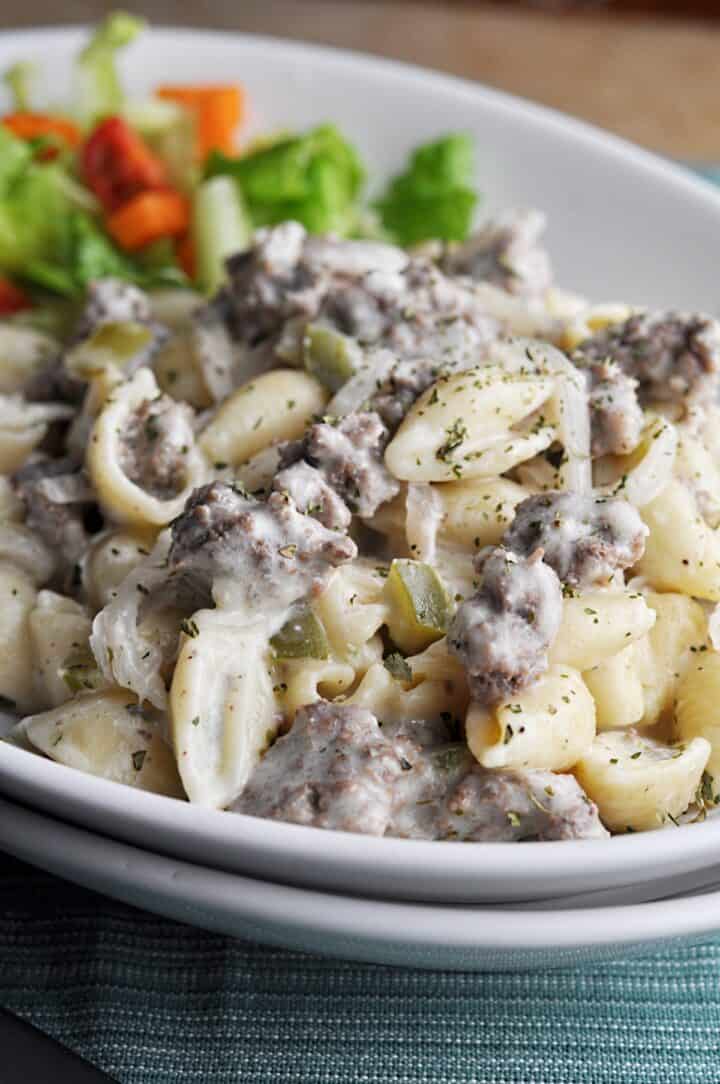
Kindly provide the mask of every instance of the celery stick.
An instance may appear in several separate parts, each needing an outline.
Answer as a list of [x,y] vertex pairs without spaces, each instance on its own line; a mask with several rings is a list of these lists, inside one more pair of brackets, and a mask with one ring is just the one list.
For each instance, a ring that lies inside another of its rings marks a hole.
[[245,249],[250,242],[252,230],[237,184],[229,177],[219,175],[203,182],[198,188],[194,197],[192,230],[195,246],[198,278],[206,290],[212,293],[221,285],[225,278],[225,261],[231,255]]

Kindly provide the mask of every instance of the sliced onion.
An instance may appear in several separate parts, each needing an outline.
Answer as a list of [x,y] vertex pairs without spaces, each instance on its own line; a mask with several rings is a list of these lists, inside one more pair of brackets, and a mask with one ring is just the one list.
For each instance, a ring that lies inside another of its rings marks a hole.
[[525,461],[516,468],[516,474],[519,482],[530,490],[536,492],[544,492],[555,488],[557,481],[556,470],[544,456],[540,455]]
[[678,441],[676,427],[664,418],[657,418],[652,423],[647,437],[648,449],[640,463],[629,473],[624,492],[625,498],[637,507],[642,507],[652,501],[666,488],[672,477]]
[[12,523],[0,523],[0,560],[6,560],[22,569],[38,584],[46,583],[51,577],[55,568],[55,560],[51,549],[32,531],[24,525]]
[[89,502],[94,499],[95,494],[87,479],[80,472],[71,474],[45,478],[40,481],[38,488],[44,497],[54,504],[73,504]]
[[165,531],[160,535],[152,552],[129,573],[117,589],[117,596],[95,616],[89,644],[100,669],[108,681],[134,691],[141,702],[146,700],[163,710],[167,702],[166,690],[160,672],[164,659],[161,644],[142,637],[138,629],[141,607],[148,594],[163,584],[168,576],[165,564],[171,541],[170,531]]
[[234,472],[234,481],[238,482],[250,493],[261,491],[269,492],[274,478],[280,468],[280,461],[282,453],[283,444],[276,444],[265,448],[237,467]]
[[560,476],[565,489],[586,494],[592,493],[592,468],[590,450],[590,421],[588,396],[584,380],[572,365],[573,374],[567,373],[559,377],[557,396],[558,422],[558,434],[565,451],[565,461],[560,468]]
[[559,378],[555,400],[557,412],[558,436],[565,452],[565,460],[558,471],[564,488],[575,492],[588,494],[592,492],[591,430],[588,387],[584,376],[561,351],[545,344],[539,344],[547,362]]
[[720,602],[714,608],[708,619],[708,632],[711,644],[715,651],[720,651]]
[[29,427],[48,422],[59,420],[71,419],[75,413],[75,408],[69,405],[58,403],[29,403],[18,395],[0,395],[0,426],[12,430],[23,430]]
[[473,290],[485,312],[496,319],[506,328],[508,333],[515,335],[556,339],[563,332],[563,324],[556,318],[549,314],[541,303],[535,300],[522,299],[486,282],[474,283]]
[[384,273],[398,273],[405,269],[409,261],[407,253],[402,249],[384,242],[370,241],[343,241],[314,237],[310,237],[305,243],[305,256],[308,262],[322,268],[343,274],[358,276],[378,271]]
[[[644,453],[638,463],[629,470],[620,480],[602,487],[599,492],[607,496],[621,496],[636,507],[641,508],[656,498],[667,486],[672,479],[678,442],[677,430],[673,424],[663,417],[657,416],[652,419],[645,429],[639,445],[639,450]],[[637,449],[629,458],[634,461],[638,454]]]
[[395,355],[386,350],[378,350],[367,356],[366,362],[335,395],[327,406],[327,413],[337,417],[341,417],[358,410],[371,399],[391,373],[397,362]]
[[502,365],[509,371],[524,371],[531,365],[546,373],[557,375],[557,390],[553,398],[557,413],[557,436],[565,451],[565,462],[560,466],[559,477],[563,488],[580,493],[590,493],[592,489],[592,467],[590,451],[590,416],[588,390],[584,376],[561,351],[550,344],[532,339],[517,338],[496,344],[491,349],[491,360]]
[[437,534],[444,515],[443,503],[437,490],[430,483],[409,483],[406,500],[406,537],[410,553],[414,559],[431,564],[435,564],[437,545]]
[[477,588],[478,580],[472,561],[468,558],[467,549],[456,549],[448,545],[442,544],[438,546],[435,558],[435,568],[449,596],[456,601],[472,597]]

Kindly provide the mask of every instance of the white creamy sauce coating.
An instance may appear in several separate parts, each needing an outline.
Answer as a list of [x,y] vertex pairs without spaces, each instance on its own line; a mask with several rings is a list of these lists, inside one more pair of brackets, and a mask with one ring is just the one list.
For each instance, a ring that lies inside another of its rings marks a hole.
[[406,500],[406,537],[409,549],[414,559],[435,565],[437,556],[437,534],[443,519],[444,510],[441,498],[431,484],[409,483]]
[[499,546],[477,562],[484,581],[477,593],[460,605],[448,631],[448,647],[464,664],[473,696],[480,702],[490,704],[500,701],[534,681],[547,667],[547,652],[558,632],[562,615],[562,598],[560,584],[554,571],[542,561],[542,551],[538,550],[525,560]]
[[[504,215],[462,245],[435,249],[432,259],[381,242],[312,237],[297,222],[259,231],[248,251],[230,258],[228,284],[190,320],[188,353],[203,390],[197,403],[222,402],[250,374],[283,363],[302,366],[306,328],[312,321],[351,338],[359,365],[326,407],[332,417],[309,424],[300,440],[263,450],[237,469],[220,472],[258,492],[253,497],[216,481],[193,491],[184,510],[148,557],[132,570],[94,620],[91,644],[104,677],[163,708],[178,649],[193,654],[193,632],[184,615],[197,614],[195,637],[212,631],[208,669],[219,676],[218,659],[235,666],[227,647],[231,625],[251,644],[267,689],[266,705],[240,785],[249,785],[234,807],[244,812],[344,830],[430,839],[493,840],[600,838],[605,834],[596,810],[571,775],[481,769],[464,743],[461,720],[443,735],[437,703],[398,733],[365,708],[321,700],[281,719],[284,696],[272,684],[268,639],[282,627],[297,602],[321,592],[332,569],[358,555],[348,530],[364,539],[378,507],[389,503],[400,487],[383,463],[387,443],[417,399],[441,374],[496,364],[506,372],[549,376],[544,400],[525,422],[548,432],[547,458],[520,466],[531,489],[554,465],[553,491],[521,501],[500,546],[478,555],[438,552],[437,535],[444,511],[439,492],[427,483],[408,485],[405,524],[409,553],[443,571],[462,559],[472,595],[459,603],[448,634],[448,649],[462,661],[474,700],[494,706],[542,675],[563,613],[561,586],[616,585],[642,554],[647,529],[635,509],[661,495],[680,459],[678,436],[689,400],[717,388],[720,356],[718,325],[707,318],[678,314],[634,315],[623,324],[594,334],[570,359],[549,342],[506,338],[513,327],[561,341],[562,328],[547,297],[551,269],[541,245],[542,215]],[[155,497],[170,498],[195,484],[182,468],[199,417],[186,405],[163,396],[140,403],[120,437],[120,461],[128,477]],[[92,285],[74,343],[106,321],[134,320],[155,330],[148,298],[137,288],[106,281]],[[43,481],[39,494],[58,507],[97,501],[81,473],[83,426],[76,422],[70,448],[76,473]],[[0,402],[7,430],[83,417],[81,406],[32,402],[12,393]],[[213,733],[199,736],[190,717],[185,729],[222,762],[233,703],[219,681]],[[656,762],[680,756],[677,749],[627,730],[614,743],[621,755]],[[599,464],[596,478],[608,487],[593,492],[592,458],[625,456],[636,453],[616,500],[608,464]],[[716,495],[695,484],[698,474],[676,468],[703,510],[715,508]],[[396,650],[376,624],[364,659]],[[641,403],[667,402],[679,426],[641,411]],[[718,609],[708,623],[711,643],[720,646]],[[93,544],[92,527],[82,525],[81,550]],[[353,662],[356,682],[363,682],[367,662]],[[291,726],[288,735],[269,744],[279,724]],[[234,718],[249,719],[251,696]],[[202,701],[207,694],[201,677],[194,691]],[[222,791],[228,805],[240,790]]]

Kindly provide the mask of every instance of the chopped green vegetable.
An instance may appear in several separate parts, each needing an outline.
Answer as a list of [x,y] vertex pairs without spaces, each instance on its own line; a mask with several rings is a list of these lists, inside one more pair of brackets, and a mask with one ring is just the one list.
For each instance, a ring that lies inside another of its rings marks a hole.
[[157,98],[151,98],[146,100],[136,101],[129,101],[124,104],[122,110],[122,115],[129,125],[134,129],[145,139],[149,140],[165,135],[175,127],[179,120],[187,111],[177,103]]
[[444,588],[435,570],[427,563],[406,559],[395,559],[392,563],[384,591],[390,609],[387,625],[392,640],[401,650],[408,654],[420,651],[445,634],[450,620],[450,604]]
[[346,142],[335,127],[326,124],[299,136],[282,139],[245,156],[232,158],[215,151],[208,160],[207,176],[222,174],[231,175],[239,184],[254,226],[271,225],[291,219],[301,222],[310,232],[347,234],[353,230],[357,220],[356,202],[366,174],[355,149]]
[[18,329],[28,329],[48,334],[61,340],[66,339],[71,333],[77,321],[78,313],[77,305],[69,300],[46,300],[28,309],[17,313],[9,318],[8,324]]
[[472,757],[466,744],[460,743],[455,743],[430,749],[429,754],[433,764],[440,770],[451,772],[456,770],[467,764],[472,762]]
[[473,146],[469,135],[454,134],[420,147],[412,155],[407,169],[393,179],[377,205],[383,224],[400,244],[408,245],[431,239],[464,241],[468,234],[478,197],[471,186],[473,177]]
[[66,224],[68,201],[56,181],[56,176],[61,167],[53,163],[40,165],[33,162],[31,149],[0,126],[0,271],[20,274],[24,274],[30,261],[41,259],[61,243]]
[[303,359],[306,370],[331,391],[336,392],[352,377],[362,360],[362,352],[356,341],[333,329],[319,324],[311,324],[307,328],[303,341]]
[[17,138],[6,128],[0,125],[0,198],[7,196],[17,182],[21,180],[33,158],[33,152],[26,142]]
[[78,211],[68,213],[66,208],[62,234],[45,259],[32,260],[18,270],[26,277],[48,289],[70,296],[83,293],[89,283],[95,279],[106,277],[114,277],[137,283],[142,286],[181,285],[187,281],[182,271],[174,264],[144,268],[120,251],[91,217]]
[[104,679],[90,650],[78,651],[68,656],[59,672],[61,678],[69,690],[74,694],[79,692],[101,688],[104,683]]
[[138,264],[143,270],[152,272],[164,268],[173,263],[175,259],[173,242],[171,238],[165,237],[153,242],[137,252],[135,258]]
[[435,451],[435,458],[442,461],[447,461],[452,458],[452,454],[469,437],[469,432],[466,424],[463,418],[456,418],[446,429],[446,439],[440,447]]
[[76,212],[70,219],[67,240],[69,245],[65,255],[65,266],[74,270],[76,280],[83,288],[94,279],[110,276],[125,278],[133,277],[134,268],[130,260],[114,246],[112,242],[91,218]]
[[50,175],[52,181],[57,187],[61,195],[65,197],[69,205],[73,208],[84,211],[93,216],[101,213],[102,207],[99,201],[90,190],[80,183],[65,168],[56,168]]
[[386,656],[383,662],[384,666],[395,679],[408,684],[412,681],[413,677],[411,668],[403,656],[398,652],[394,652]]
[[109,15],[99,26],[79,56],[76,67],[76,95],[78,116],[89,125],[103,117],[120,111],[124,97],[115,63],[117,52],[131,43],[146,26],[145,19],[123,12],[117,12]]
[[89,379],[92,374],[102,372],[111,364],[121,369],[148,346],[153,337],[152,331],[148,326],[131,321],[125,322],[112,322],[101,324],[89,337],[70,349],[65,356],[64,363],[69,372],[83,380]]
[[131,754],[131,757],[134,770],[138,772],[142,770],[147,754],[147,750],[137,750]]
[[28,61],[19,61],[10,67],[5,73],[3,79],[12,96],[14,109],[18,112],[27,112],[32,111],[31,96],[31,89],[36,65]]
[[183,192],[191,194],[197,186],[200,176],[200,169],[196,159],[197,135],[197,120],[193,111],[172,102],[157,99],[144,103],[127,105],[123,111],[126,121],[138,130],[152,150],[166,165],[172,184]]
[[187,280],[176,264],[171,249],[164,264],[145,268],[119,250],[88,211],[77,205],[84,203],[89,210],[93,207],[92,196],[81,188],[61,162],[37,162],[27,145],[0,126],[0,272],[18,276],[53,292],[72,297],[82,294],[90,281],[99,278],[113,276],[148,287],[156,285],[181,285]]
[[712,775],[705,770],[702,775],[701,781],[695,793],[695,802],[702,811],[705,807],[710,806],[717,804],[718,795],[714,795],[714,786],[713,788],[714,779]]
[[197,264],[197,278],[210,294],[215,292],[225,280],[225,262],[228,257],[247,248],[252,236],[252,228],[238,187],[230,177],[219,175],[206,180],[200,184],[194,196],[192,228]]
[[185,635],[191,638],[195,638],[199,636],[199,628],[196,621],[193,619],[183,619],[180,624],[180,629]]
[[324,627],[319,619],[309,606],[299,606],[276,635],[272,637],[270,643],[277,657],[283,659],[306,658],[325,659],[329,658],[329,646]]

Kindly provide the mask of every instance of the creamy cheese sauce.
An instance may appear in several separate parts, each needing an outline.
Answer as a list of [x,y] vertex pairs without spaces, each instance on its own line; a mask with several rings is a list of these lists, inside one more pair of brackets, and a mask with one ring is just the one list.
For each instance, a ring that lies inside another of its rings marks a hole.
[[[585,774],[586,795],[575,777],[607,747],[629,762],[678,760],[683,749],[634,729],[594,737],[596,722],[607,726],[621,673],[632,684],[642,725],[670,724],[680,670],[694,650],[708,650],[691,595],[706,592],[702,563],[713,563],[720,476],[709,406],[720,382],[720,330],[713,320],[696,314],[624,312],[602,330],[583,304],[564,311],[541,240],[543,215],[519,211],[488,223],[466,242],[406,252],[392,244],[313,237],[293,221],[259,231],[248,249],[231,257],[222,290],[161,327],[155,301],[136,287],[108,280],[94,283],[66,343],[0,401],[0,451],[10,465],[1,575],[20,577],[7,604],[18,617],[17,652],[38,638],[37,588],[59,588],[86,640],[80,646],[85,691],[152,704],[147,741],[160,740],[191,801],[331,829],[428,840],[507,841],[601,838],[621,822],[606,796],[616,783]],[[222,431],[228,397],[270,368],[281,383],[301,379],[313,390],[306,417],[293,391],[266,405],[284,424],[256,430],[241,451],[216,463],[204,448],[209,426]],[[157,503],[150,523],[138,503],[103,494],[101,473],[85,472],[85,455],[132,376],[154,387],[154,371],[164,393],[132,400],[111,465]],[[663,530],[662,499],[670,482],[689,500],[705,547],[690,588],[671,539],[667,569],[647,563],[649,530]],[[99,328],[138,323],[144,345],[131,359],[108,359],[80,378],[68,362]],[[471,727],[486,717],[493,728],[518,710],[539,734],[515,762],[510,744],[492,769]],[[568,645],[569,599],[593,588],[598,607],[611,592],[624,622],[621,639],[607,618]],[[562,734],[555,703],[531,707],[571,657],[582,718],[562,709],[572,733]],[[702,784],[703,740],[681,766],[672,801],[685,807]],[[456,486],[475,417],[485,473],[461,479],[469,500],[459,500]],[[672,630],[651,612],[653,590],[680,600]],[[28,655],[23,701],[47,709],[35,664]],[[640,603],[626,607],[625,582],[641,570]],[[171,334],[177,386],[156,347]],[[661,668],[673,674],[662,697],[647,694]],[[61,744],[41,752],[71,763]],[[525,709],[510,699],[527,689]],[[401,441],[416,422],[417,441]],[[453,386],[452,414],[442,396]]]

